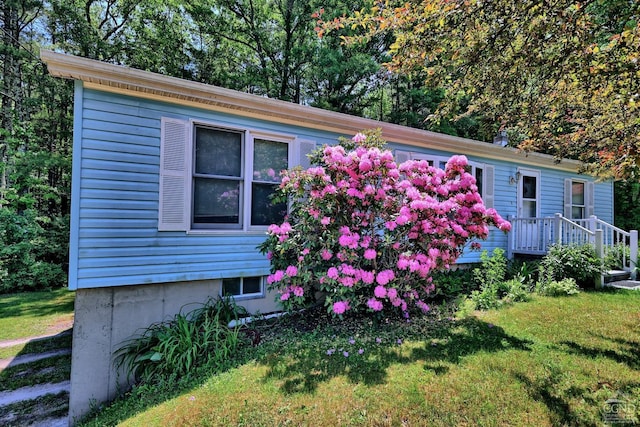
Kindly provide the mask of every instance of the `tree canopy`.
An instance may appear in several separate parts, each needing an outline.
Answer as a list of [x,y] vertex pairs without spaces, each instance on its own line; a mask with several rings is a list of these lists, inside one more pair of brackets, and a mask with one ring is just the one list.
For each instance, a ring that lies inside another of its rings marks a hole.
[[511,141],[523,149],[547,152],[557,156],[577,158],[585,162],[589,170],[603,177],[638,179],[640,168],[640,3],[632,0],[526,0],[515,2],[508,0],[424,0],[407,2],[379,1],[372,6],[335,20],[321,19],[319,33],[345,28],[363,28],[363,34],[344,38],[348,43],[358,43],[381,34],[392,34],[391,58],[386,64],[389,70],[406,76],[421,75],[427,87],[442,88],[446,94],[428,119],[436,123],[448,117],[482,116],[484,121],[493,123],[496,130],[507,130]]

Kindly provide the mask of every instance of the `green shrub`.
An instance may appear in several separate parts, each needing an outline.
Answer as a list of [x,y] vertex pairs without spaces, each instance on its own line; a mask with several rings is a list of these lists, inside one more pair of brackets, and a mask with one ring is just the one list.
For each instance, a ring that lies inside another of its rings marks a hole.
[[114,361],[117,369],[123,368],[128,377],[136,381],[155,382],[171,376],[185,377],[194,368],[207,365],[215,369],[223,367],[243,342],[245,335],[241,333],[241,326],[227,327],[229,321],[245,313],[244,309],[237,306],[231,299],[210,300],[201,307],[186,314],[178,313],[169,321],[155,323],[147,328],[138,336],[124,342],[116,352]]
[[440,297],[446,299],[453,299],[462,295],[469,295],[472,291],[477,289],[479,287],[474,280],[474,270],[470,268],[459,268],[455,270],[441,271],[434,272],[432,275],[432,279],[435,286],[435,292],[431,295],[434,297]]
[[[68,230],[67,222],[62,220],[52,222],[47,218],[41,217],[33,210],[26,210],[18,212],[9,207],[3,207],[0,211],[0,293],[9,293],[25,291],[46,290],[61,287],[66,284],[66,275],[62,266],[67,253],[66,237],[62,238]],[[61,240],[65,244],[58,244]]]
[[513,278],[505,282],[504,286],[507,290],[506,294],[503,298],[503,302],[507,303],[511,303],[528,301],[530,298],[530,291],[528,283],[517,278]]
[[529,260],[525,261],[517,259],[509,261],[507,268],[507,278],[511,278],[516,279],[526,286],[529,291],[533,290],[538,279],[539,267],[540,261],[536,260]]
[[483,310],[499,307],[502,303],[502,298],[508,293],[509,288],[506,282],[507,260],[502,249],[496,247],[490,257],[487,251],[483,251],[481,255],[481,265],[473,270],[473,275],[480,290],[471,291],[470,298],[476,309]]
[[539,281],[543,283],[554,281],[560,281],[566,278],[573,278],[578,285],[582,287],[593,287],[595,279],[603,272],[603,268],[601,260],[597,256],[595,250],[591,245],[552,245],[547,254],[541,261],[540,266]]
[[536,264],[523,262],[511,263],[507,260],[502,249],[496,248],[490,257],[485,250],[481,256],[481,265],[473,270],[473,274],[479,288],[471,292],[469,297],[461,305],[462,310],[485,310],[499,307],[504,304],[525,301],[529,300],[530,293],[535,275],[533,266]]
[[625,266],[625,260],[628,264],[630,257],[630,247],[622,242],[611,247],[606,249],[605,255],[603,261],[604,266],[605,270],[622,270]]
[[547,282],[539,282],[536,290],[538,294],[549,296],[562,296],[573,295],[579,293],[579,288],[576,282],[573,278],[567,278],[557,281],[555,280]]
[[504,255],[504,251],[500,248],[495,248],[491,256],[489,256],[486,250],[481,253],[481,266],[473,270],[473,275],[481,290],[488,288],[498,287],[506,279],[507,265],[507,260]]

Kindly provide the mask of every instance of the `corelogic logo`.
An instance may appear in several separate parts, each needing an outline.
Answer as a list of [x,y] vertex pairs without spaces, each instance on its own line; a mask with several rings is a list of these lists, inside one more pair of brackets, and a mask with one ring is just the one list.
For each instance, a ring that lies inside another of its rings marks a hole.
[[602,407],[603,421],[608,424],[617,425],[615,424],[638,425],[639,423],[637,415],[638,413],[638,406],[630,399],[625,395],[621,393],[617,393],[616,395],[606,401]]

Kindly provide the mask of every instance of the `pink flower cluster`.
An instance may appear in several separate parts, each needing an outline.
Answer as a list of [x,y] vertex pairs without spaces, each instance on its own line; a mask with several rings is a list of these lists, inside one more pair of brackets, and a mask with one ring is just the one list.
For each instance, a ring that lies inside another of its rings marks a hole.
[[[465,156],[453,156],[443,170],[430,166],[424,161],[409,161],[397,166],[391,152],[371,143],[367,134],[359,133],[351,141],[352,149],[347,150],[341,145],[324,147],[318,154],[318,165],[304,171],[296,170],[285,172],[279,189],[293,201],[289,219],[282,224],[269,226],[265,251],[271,254],[273,272],[267,279],[270,286],[280,290],[282,301],[290,302],[291,295],[299,297],[311,295],[303,289],[324,292],[329,310],[337,315],[363,308],[378,312],[385,309],[397,310],[407,315],[410,305],[423,312],[430,309],[423,299],[434,289],[429,277],[433,271],[448,268],[455,263],[470,240],[487,238],[490,224],[506,232],[511,226],[495,211],[484,206],[473,176],[466,172],[468,162]],[[473,241],[472,248],[479,248],[479,242]]]

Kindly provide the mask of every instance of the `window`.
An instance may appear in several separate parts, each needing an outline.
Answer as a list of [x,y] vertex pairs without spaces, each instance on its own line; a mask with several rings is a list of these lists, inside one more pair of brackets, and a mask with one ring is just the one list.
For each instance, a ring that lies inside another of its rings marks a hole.
[[263,132],[171,118],[163,118],[161,130],[159,213],[158,231],[221,230],[247,231],[263,229],[270,224],[282,221],[287,209],[286,203],[272,205],[271,197],[280,182],[280,171],[297,164],[308,167],[307,154],[315,149],[315,142],[298,140],[294,136]]
[[288,169],[288,144],[280,142],[261,139],[254,140],[253,165],[252,199],[251,208],[251,225],[269,225],[277,222],[281,222],[287,211],[287,203],[272,204],[271,199],[281,180],[279,173],[282,170]]
[[594,209],[594,183],[588,181],[572,179],[565,179],[565,203],[564,216],[571,219],[583,219],[593,215]]
[[260,297],[264,296],[263,287],[263,280],[261,276],[254,277],[226,278],[222,280],[222,296],[224,297],[228,296],[241,297]]
[[[193,204],[192,227],[197,228],[231,228],[242,229],[245,218],[245,210],[250,213],[248,220],[250,226],[263,226],[282,221],[287,210],[287,203],[271,204],[271,197],[280,182],[280,171],[289,168],[289,143],[280,141],[256,138],[249,145],[245,140],[245,132],[206,127],[201,125],[195,125],[193,185]],[[247,146],[252,146],[252,154],[248,154]],[[248,169],[253,173],[247,174]]]
[[242,225],[242,206],[241,199],[243,187],[243,174],[244,138],[243,133],[208,128],[197,126],[195,130],[193,185],[193,216],[192,221],[194,225],[212,224],[234,226],[238,228]]
[[585,217],[585,182],[580,182],[572,181],[572,188],[571,195],[572,203],[571,214],[571,218],[576,219],[581,219]]

